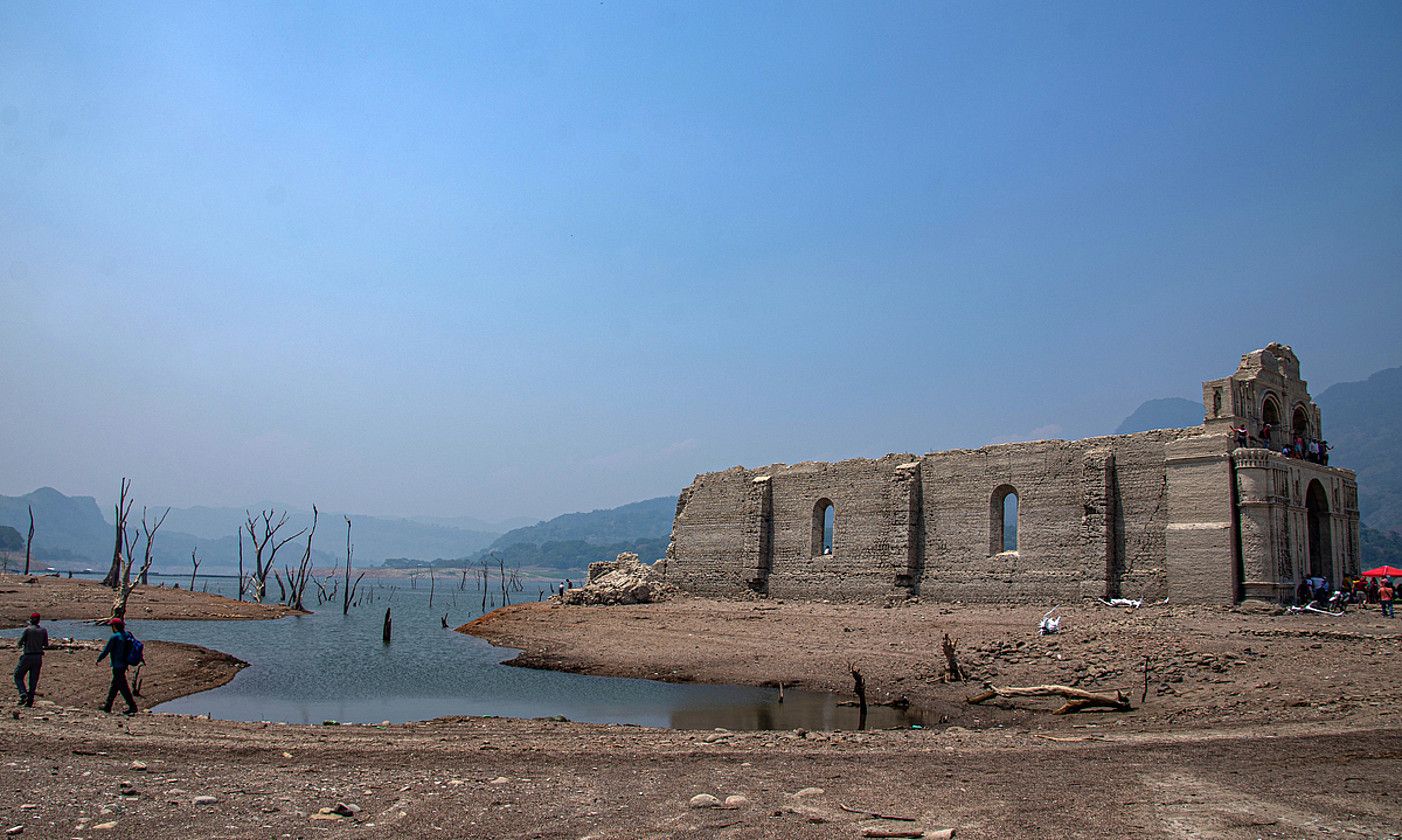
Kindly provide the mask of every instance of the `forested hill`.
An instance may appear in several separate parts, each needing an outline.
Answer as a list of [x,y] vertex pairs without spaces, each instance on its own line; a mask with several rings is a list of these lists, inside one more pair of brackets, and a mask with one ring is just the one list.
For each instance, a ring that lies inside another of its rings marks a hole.
[[600,546],[617,544],[627,540],[665,538],[670,534],[677,501],[675,496],[665,496],[627,504],[616,508],[566,514],[529,526],[512,530],[495,540],[489,548],[498,550],[517,544],[542,545],[554,542],[577,541]]

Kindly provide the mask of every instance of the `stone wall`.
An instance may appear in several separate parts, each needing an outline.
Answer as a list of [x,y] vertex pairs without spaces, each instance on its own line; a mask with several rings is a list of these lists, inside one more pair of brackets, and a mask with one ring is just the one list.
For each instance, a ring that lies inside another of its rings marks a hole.
[[[730,596],[753,591],[784,598],[879,599],[889,595],[924,594],[943,600],[1074,599],[1103,595],[1161,596],[1167,592],[1164,529],[1168,517],[1164,448],[1169,442],[1201,434],[1201,429],[1157,431],[1079,441],[1042,441],[913,456],[908,453],[830,463],[781,464],[700,475],[681,495],[669,553],[669,577],[682,587],[701,594]],[[995,493],[1010,487],[1019,497],[1016,551],[999,550]],[[824,555],[815,531],[823,504],[830,501],[836,512],[832,552]]]

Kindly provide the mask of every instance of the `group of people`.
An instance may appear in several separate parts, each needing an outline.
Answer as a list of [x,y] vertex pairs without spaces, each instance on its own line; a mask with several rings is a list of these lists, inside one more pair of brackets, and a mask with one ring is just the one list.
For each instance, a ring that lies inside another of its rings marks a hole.
[[[1300,459],[1327,466],[1329,458],[1328,453],[1332,448],[1325,440],[1307,437],[1298,434],[1280,446],[1279,452],[1286,457]],[[1253,445],[1253,441],[1261,448],[1275,450],[1272,425],[1264,422],[1260,429],[1259,435],[1254,439],[1250,436],[1248,428],[1245,424],[1233,427],[1233,434],[1237,448],[1243,448]]]
[[[127,676],[128,668],[142,663],[142,644],[126,631],[123,619],[119,617],[110,620],[111,634],[97,659],[99,664],[105,659],[110,660],[111,680],[106,701],[100,708],[107,713],[111,713],[114,700],[120,694],[127,706],[125,714],[135,714],[138,710]],[[36,696],[45,652],[48,648],[48,631],[41,624],[41,614],[35,611],[17,641],[21,654],[14,675],[15,686],[19,694],[19,706],[32,707]]]
[[1367,606],[1378,605],[1383,617],[1394,618],[1394,602],[1398,594],[1391,577],[1366,577],[1358,576],[1344,580],[1340,589],[1333,592],[1328,579],[1313,575],[1302,580],[1297,590],[1297,601],[1302,606],[1312,603],[1326,604],[1339,610],[1350,604]]

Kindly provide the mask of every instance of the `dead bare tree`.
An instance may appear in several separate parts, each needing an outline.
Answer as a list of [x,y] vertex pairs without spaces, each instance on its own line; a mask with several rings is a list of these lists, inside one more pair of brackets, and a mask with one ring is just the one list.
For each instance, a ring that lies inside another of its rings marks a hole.
[[308,533],[308,540],[297,569],[295,573],[290,567],[286,569],[288,578],[289,592],[285,602],[294,610],[303,611],[303,597],[311,571],[311,557],[314,534],[319,520],[319,511],[314,503],[313,508],[313,522]]
[[[126,560],[124,564],[117,595],[114,599],[112,613],[113,617],[124,617],[130,595],[137,585],[132,582],[132,569],[134,564],[136,539],[128,540]],[[141,532],[144,536],[145,545],[142,564],[138,574],[138,581],[144,583],[154,559],[153,549],[155,535],[169,513],[170,507],[153,523],[148,522],[147,510],[143,508]],[[125,528],[125,517],[120,527]]]
[[[356,590],[365,574],[364,570],[358,575],[353,585],[350,578],[353,554],[353,548],[351,540],[351,520],[347,515],[345,519],[347,527],[345,583],[343,598],[343,616],[347,614],[350,607],[355,600]],[[386,625],[388,627],[388,612],[387,614]]]
[[190,585],[190,590],[193,591],[196,586],[197,573],[200,560],[197,555],[197,548],[192,548],[191,557],[193,569]]
[[854,692],[857,696],[859,707],[859,718],[858,729],[865,729],[867,714],[867,704],[864,679],[862,674],[853,664],[849,663],[849,671],[852,677],[854,684]]
[[34,533],[35,533],[35,522],[32,508],[32,504],[28,506],[29,520],[28,535],[26,540],[25,549],[25,560],[24,573],[26,576],[30,574],[31,560],[31,551]]
[[959,663],[957,655],[957,640],[953,640],[946,632],[942,641],[942,648],[946,661],[946,680],[950,682],[963,681],[964,675]]
[[276,509],[269,509],[261,512],[257,517],[246,511],[247,517],[244,528],[248,534],[254,550],[254,568],[251,581],[254,592],[254,600],[261,603],[266,596],[268,576],[273,572],[276,554],[284,545],[306,533],[306,528],[282,539],[278,537],[278,533],[288,522],[288,512],[277,513]]
[[243,531],[241,527],[238,532],[238,600],[242,602],[246,593],[247,583],[244,568],[243,535]]
[[114,552],[112,562],[108,572],[103,581],[103,585],[116,590],[120,589],[122,580],[123,552],[125,545],[125,534],[127,518],[133,503],[128,499],[131,483],[129,479],[123,477],[118,501],[115,507],[115,531]]

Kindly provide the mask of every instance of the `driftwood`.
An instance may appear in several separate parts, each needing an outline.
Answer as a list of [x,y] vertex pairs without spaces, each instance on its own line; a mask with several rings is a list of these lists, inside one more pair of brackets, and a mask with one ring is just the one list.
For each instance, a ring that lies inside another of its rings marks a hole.
[[957,640],[952,640],[946,632],[942,641],[942,648],[946,661],[947,672],[946,677],[947,681],[952,682],[963,681],[964,676],[957,657]]
[[995,698],[1058,696],[1068,699],[1066,703],[1052,713],[1059,715],[1078,711],[1088,708],[1107,708],[1117,711],[1129,711],[1133,707],[1123,692],[1117,690],[1114,695],[1100,694],[1067,686],[1051,684],[1025,687],[1001,687],[989,686],[986,690],[967,699],[968,704],[979,704]]
[[918,818],[886,814],[874,811],[850,807],[845,805],[839,804],[841,810],[851,813],[858,814],[880,819],[894,821],[915,822]]

